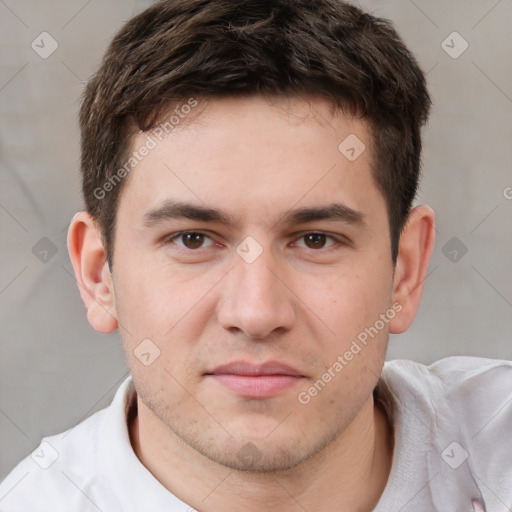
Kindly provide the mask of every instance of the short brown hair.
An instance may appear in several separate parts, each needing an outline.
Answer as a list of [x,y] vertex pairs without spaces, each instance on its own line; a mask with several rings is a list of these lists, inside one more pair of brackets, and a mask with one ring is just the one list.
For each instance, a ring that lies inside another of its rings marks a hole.
[[253,94],[322,96],[330,100],[335,107],[362,117],[369,123],[372,135],[372,171],[375,182],[386,200],[391,238],[392,258],[396,261],[400,234],[415,198],[420,173],[421,127],[426,123],[431,103],[423,72],[388,20],[377,18],[341,0],[272,0],[261,2],[250,0],[166,0],[153,5],[126,23],[113,39],[98,70],[87,83],[80,112],[82,186],[87,211],[96,219],[101,229],[109,264],[112,260],[117,204],[123,183],[109,185],[128,158],[133,134],[138,130],[149,131],[169,107],[192,97],[209,98]]

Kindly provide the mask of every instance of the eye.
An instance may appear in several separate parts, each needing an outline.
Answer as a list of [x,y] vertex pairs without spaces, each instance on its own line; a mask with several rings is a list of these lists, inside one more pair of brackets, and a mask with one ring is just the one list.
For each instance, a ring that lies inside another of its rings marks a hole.
[[[302,235],[298,240],[304,240],[306,248],[315,250],[324,249],[332,246],[340,242],[332,236],[319,232],[310,232]],[[329,239],[334,242],[326,247],[326,243]]]
[[[203,233],[199,232],[183,232],[174,234],[170,236],[166,239],[166,243],[174,243],[180,247],[184,249],[191,250],[195,250],[211,246],[213,243],[212,239],[207,235]],[[205,246],[203,245],[208,239],[210,243]]]

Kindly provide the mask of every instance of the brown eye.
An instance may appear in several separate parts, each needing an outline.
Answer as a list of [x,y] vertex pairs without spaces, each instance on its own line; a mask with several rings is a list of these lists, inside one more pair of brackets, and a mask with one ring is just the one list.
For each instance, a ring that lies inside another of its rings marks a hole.
[[181,239],[184,245],[189,249],[197,249],[201,247],[204,242],[205,235],[198,233],[186,233],[181,235]]
[[205,248],[213,245],[213,242],[209,236],[203,233],[199,232],[180,232],[182,233],[177,233],[171,236],[166,239],[166,243],[174,244],[178,246],[179,248],[187,250],[195,250]]
[[308,248],[315,249],[322,249],[326,243],[327,235],[320,233],[310,233],[303,237]]
[[339,245],[343,245],[342,241],[338,239],[331,235],[321,232],[311,232],[302,235],[295,243],[295,245],[301,247],[301,248],[317,250],[328,249],[333,246]]

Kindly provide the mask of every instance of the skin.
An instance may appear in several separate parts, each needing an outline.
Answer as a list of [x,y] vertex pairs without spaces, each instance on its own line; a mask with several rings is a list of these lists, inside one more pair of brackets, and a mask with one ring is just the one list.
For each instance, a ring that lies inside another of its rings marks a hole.
[[[369,511],[376,505],[386,485],[392,461],[393,443],[389,421],[374,403],[372,393],[384,363],[389,333],[401,333],[411,325],[418,307],[434,242],[434,213],[425,205],[413,209],[402,235],[397,263],[393,266],[385,201],[371,175],[371,141],[365,121],[333,111],[327,102],[319,98],[272,99],[256,97],[218,99],[205,104],[199,113],[162,140],[132,171],[120,197],[112,272],[108,267],[98,225],[85,211],[76,215],[69,230],[68,247],[91,325],[100,332],[120,331],[128,363],[137,391],[138,414],[129,427],[133,448],[140,460],[166,488],[199,511],[332,510]],[[303,376],[291,387],[270,398],[245,398],[205,374],[217,366],[237,360],[256,362],[276,360],[297,368]],[[309,389],[350,347],[356,337],[395,304],[402,310],[305,405],[298,401],[298,394]],[[161,219],[148,225],[143,216],[171,200],[222,210],[239,221],[234,225],[181,218]],[[283,224],[284,213],[294,208],[326,206],[338,202],[361,214],[362,223],[335,219]],[[337,148],[350,133],[365,143],[366,150],[352,163]],[[142,340],[150,338],[161,354],[147,367],[133,353]],[[235,250],[249,235],[257,241],[263,252],[249,264]],[[204,233],[184,239],[169,236],[184,231]],[[142,146],[146,134],[137,134],[132,147]],[[311,241],[310,232],[327,234]],[[239,457],[250,448],[253,458]]]

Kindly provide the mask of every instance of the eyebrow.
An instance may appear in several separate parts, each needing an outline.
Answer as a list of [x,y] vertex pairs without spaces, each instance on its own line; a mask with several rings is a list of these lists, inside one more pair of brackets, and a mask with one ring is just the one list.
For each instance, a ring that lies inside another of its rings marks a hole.
[[[167,200],[161,205],[145,213],[142,218],[143,225],[149,228],[168,220],[183,218],[204,222],[219,223],[229,226],[235,226],[239,224],[238,220],[227,212],[205,206]],[[327,206],[298,208],[285,212],[277,222],[286,225],[302,224],[320,220],[341,221],[348,224],[361,225],[365,223],[365,214],[340,203],[333,203]]]

